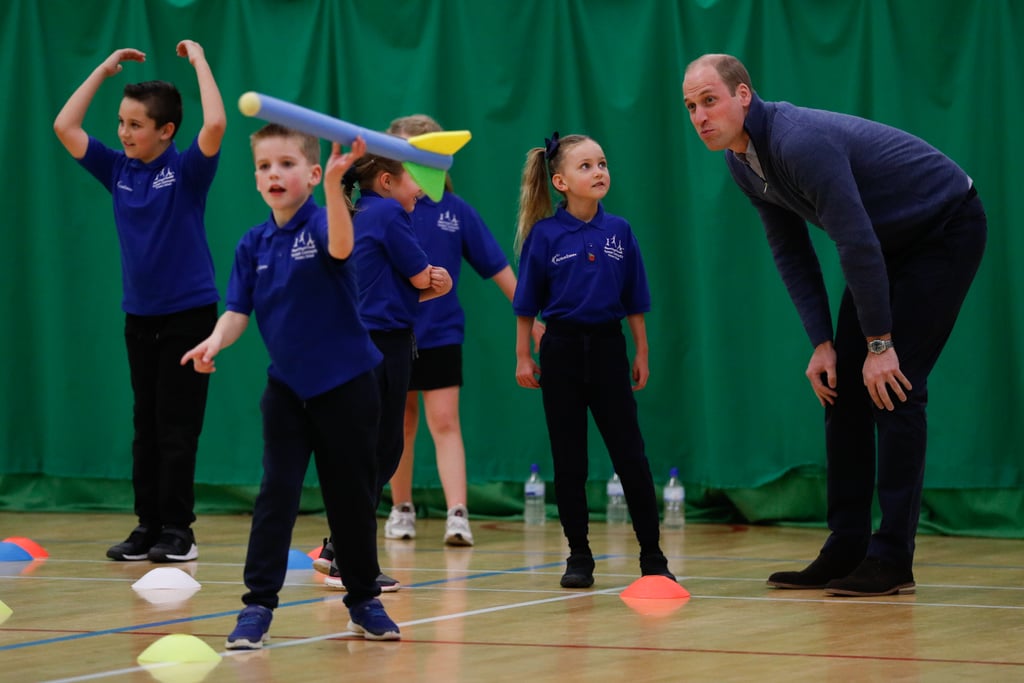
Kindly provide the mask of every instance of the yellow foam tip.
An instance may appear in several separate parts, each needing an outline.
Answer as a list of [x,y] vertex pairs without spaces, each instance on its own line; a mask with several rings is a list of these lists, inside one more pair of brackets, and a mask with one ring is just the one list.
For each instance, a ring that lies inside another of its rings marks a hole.
[[9,617],[13,614],[13,610],[9,607],[2,601],[0,601],[0,623],[2,623]]
[[457,131],[444,131],[427,133],[409,138],[408,142],[415,148],[439,154],[452,155],[467,143],[472,138],[469,130],[459,130]]
[[147,647],[137,658],[138,664],[218,662],[221,656],[202,640],[190,634],[170,634],[157,640]]
[[243,115],[251,117],[257,115],[261,107],[260,99],[257,93],[251,91],[243,94],[239,99],[238,103],[239,109]]

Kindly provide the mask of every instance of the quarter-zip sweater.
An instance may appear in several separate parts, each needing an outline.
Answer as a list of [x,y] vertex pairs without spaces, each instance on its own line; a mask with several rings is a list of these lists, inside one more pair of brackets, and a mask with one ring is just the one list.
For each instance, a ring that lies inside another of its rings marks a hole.
[[738,155],[728,150],[725,157],[733,178],[759,212],[778,269],[813,346],[833,339],[831,313],[820,265],[811,242],[807,222],[823,229],[836,246],[843,275],[855,302],[863,335],[878,336],[892,332],[886,260],[896,258],[939,229],[970,190],[971,180],[959,166],[927,142],[898,129],[859,117],[762,100],[754,94],[744,123],[763,173],[761,177]]

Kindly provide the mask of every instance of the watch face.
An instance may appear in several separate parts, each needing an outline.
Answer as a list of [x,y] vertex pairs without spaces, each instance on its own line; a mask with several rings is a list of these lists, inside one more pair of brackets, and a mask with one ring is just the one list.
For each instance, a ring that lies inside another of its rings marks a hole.
[[870,351],[877,354],[881,354],[882,353],[893,345],[891,341],[887,340],[872,340],[868,345]]

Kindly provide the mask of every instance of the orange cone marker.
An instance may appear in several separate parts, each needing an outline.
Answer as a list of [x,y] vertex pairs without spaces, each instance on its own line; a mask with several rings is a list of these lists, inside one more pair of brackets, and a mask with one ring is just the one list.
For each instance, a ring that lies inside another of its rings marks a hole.
[[643,615],[650,616],[666,616],[674,612],[684,605],[689,599],[691,594],[683,586],[669,578],[664,576],[651,575],[641,577],[621,592],[620,597],[626,605]]
[[646,599],[673,599],[690,598],[690,593],[683,586],[667,577],[658,575],[642,576],[635,581],[621,593],[622,597]]

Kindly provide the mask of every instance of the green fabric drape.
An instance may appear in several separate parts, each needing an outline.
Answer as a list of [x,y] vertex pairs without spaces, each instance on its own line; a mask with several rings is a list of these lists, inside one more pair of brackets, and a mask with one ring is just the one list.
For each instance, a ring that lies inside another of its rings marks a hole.
[[[928,491],[974,491],[977,495],[936,497],[942,531],[976,532],[1024,527],[1020,504],[1024,426],[1015,413],[1024,378],[1017,346],[1024,320],[1022,276],[1011,264],[1024,250],[1022,221],[1008,206],[1021,174],[1013,161],[1024,140],[1015,120],[1024,106],[1024,4],[1008,0],[865,0],[831,3],[790,0],[527,0],[485,3],[461,0],[385,3],[327,0],[8,0],[0,5],[0,52],[7,102],[0,129],[5,185],[6,248],[1,254],[4,390],[0,400],[0,507],[19,509],[41,479],[126,482],[130,475],[131,395],[123,346],[119,257],[109,195],[68,156],[52,133],[51,122],[67,97],[114,48],[132,46],[147,52],[145,64],[130,64],[101,88],[85,121],[88,132],[116,147],[116,112],[123,84],[154,78],[173,80],[186,98],[178,146],[188,145],[202,118],[193,70],[173,49],[185,37],[203,44],[228,108],[229,126],[207,212],[207,227],[223,293],[238,237],[268,213],[254,188],[248,137],[262,122],[240,116],[235,102],[244,91],[257,90],[376,130],[396,116],[429,112],[447,128],[472,130],[474,140],[456,155],[451,173],[457,192],[478,209],[510,256],[520,173],[525,153],[553,131],[590,133],[604,146],[614,179],[605,207],[629,219],[644,251],[654,303],[648,321],[652,378],[637,399],[655,480],[662,481],[672,465],[711,510],[720,490],[743,519],[766,521],[821,518],[822,415],[802,373],[811,350],[772,263],[756,214],[732,184],[720,155],[706,152],[683,110],[680,85],[685,64],[706,51],[726,51],[743,58],[762,97],[867,116],[920,135],[956,159],[974,178],[990,217],[989,251],[944,356],[932,375]],[[462,413],[469,479],[474,491],[524,478],[532,461],[551,469],[539,395],[514,384],[513,317],[501,292],[466,267],[459,291],[468,319]],[[259,481],[261,449],[258,405],[267,359],[255,328],[217,360],[196,478],[206,492],[243,490]],[[417,439],[416,486],[438,487],[426,424]],[[594,507],[600,509],[600,485],[611,469],[596,429],[591,431]],[[819,235],[816,240],[829,285],[837,296],[842,284],[832,247]],[[1018,501],[1002,515],[963,513],[963,505],[986,507],[986,500]],[[75,486],[53,489],[50,507],[75,506]],[[797,501],[780,505],[757,492],[773,491]]]

